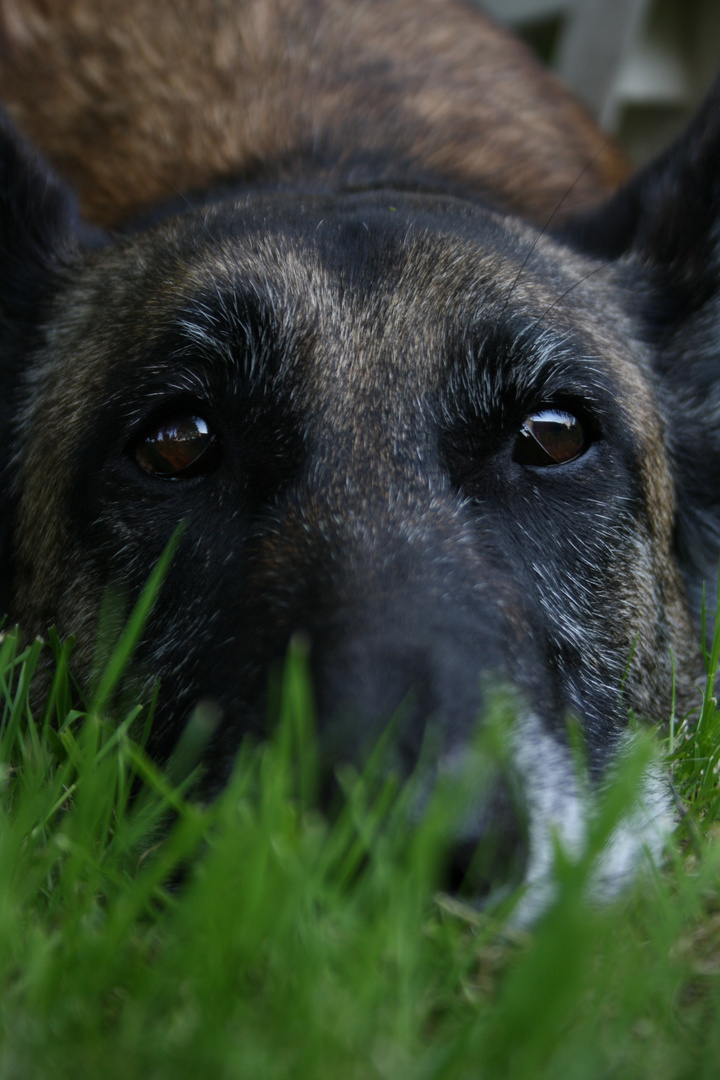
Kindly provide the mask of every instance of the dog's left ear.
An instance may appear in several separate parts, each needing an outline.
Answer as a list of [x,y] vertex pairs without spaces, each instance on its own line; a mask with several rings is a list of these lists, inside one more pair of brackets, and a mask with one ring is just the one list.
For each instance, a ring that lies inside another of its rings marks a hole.
[[653,351],[658,392],[667,420],[666,441],[675,480],[678,506],[677,537],[678,558],[697,614],[703,582],[708,582],[708,609],[712,607],[720,553],[720,77],[688,129],[664,155],[636,175],[602,207],[577,218],[562,230],[563,239],[584,251],[617,263],[627,274],[627,302],[641,319],[642,331]]

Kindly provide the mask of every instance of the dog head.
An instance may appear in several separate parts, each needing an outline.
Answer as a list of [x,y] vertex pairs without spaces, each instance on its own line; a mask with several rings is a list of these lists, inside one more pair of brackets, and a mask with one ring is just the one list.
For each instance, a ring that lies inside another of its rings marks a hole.
[[[714,579],[720,521],[717,349],[719,91],[678,146],[599,211],[552,237],[473,200],[388,189],[324,193],[292,190],[237,193],[111,243],[82,231],[69,193],[5,120],[0,135],[0,249],[3,602],[30,634],[54,624],[77,637],[76,665],[82,678],[90,674],[100,603],[109,584],[136,595],[180,520],[187,527],[137,655],[138,669],[163,684],[152,748],[165,757],[198,700],[213,699],[223,717],[207,757],[214,783],[221,783],[244,734],[264,732],[268,673],[299,629],[309,638],[323,753],[329,765],[361,758],[398,709],[396,763],[409,772],[429,737],[439,768],[453,770],[472,737],[488,684],[511,684],[519,702],[513,751],[529,808],[527,879],[543,876],[555,827],[572,843],[582,832],[580,799],[565,728],[570,715],[583,725],[591,776],[600,779],[623,737],[628,709],[658,720],[668,714],[674,661],[680,697],[688,701],[697,667],[692,611],[705,579]],[[519,824],[501,787],[470,811],[460,841],[477,842],[490,832],[515,845]],[[636,847],[619,847],[608,877],[621,877]]]

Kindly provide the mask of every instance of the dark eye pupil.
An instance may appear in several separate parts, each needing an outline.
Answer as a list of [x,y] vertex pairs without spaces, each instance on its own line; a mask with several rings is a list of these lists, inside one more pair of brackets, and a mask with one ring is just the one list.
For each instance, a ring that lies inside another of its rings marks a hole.
[[218,440],[204,419],[191,415],[184,415],[170,418],[152,429],[135,444],[134,457],[140,468],[150,475],[166,478],[189,478],[211,470],[218,464]]
[[543,466],[550,466],[568,463],[583,454],[589,445],[584,428],[578,418],[563,410],[547,409],[531,415],[525,420],[515,442],[513,460],[522,465]]

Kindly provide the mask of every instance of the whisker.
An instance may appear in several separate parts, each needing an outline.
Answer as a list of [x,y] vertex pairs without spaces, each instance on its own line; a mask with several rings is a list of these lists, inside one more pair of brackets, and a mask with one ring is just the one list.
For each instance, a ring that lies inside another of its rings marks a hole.
[[557,215],[582,178],[593,165],[598,158],[602,154],[609,143],[609,139],[592,157],[579,172],[573,182],[564,193],[545,222],[541,229],[537,232],[532,244],[519,269],[517,274],[510,287],[499,317],[503,317],[517,285],[539,241],[546,233]]
[[528,328],[528,332],[532,332],[537,325],[542,322],[553,309],[558,304],[576,288],[592,277],[596,274],[612,265],[612,260],[605,260],[598,266],[571,284],[567,289],[557,296],[555,300],[542,312]]

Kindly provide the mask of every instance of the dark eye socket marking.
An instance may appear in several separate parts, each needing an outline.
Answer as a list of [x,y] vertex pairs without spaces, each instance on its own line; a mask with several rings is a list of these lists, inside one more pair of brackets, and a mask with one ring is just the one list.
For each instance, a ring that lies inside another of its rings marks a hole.
[[148,475],[164,479],[188,479],[211,472],[219,465],[221,452],[219,439],[202,417],[188,413],[174,415],[153,425],[130,446],[136,464]]
[[518,464],[539,467],[563,465],[576,459],[586,452],[591,442],[585,427],[578,417],[567,411],[547,407],[526,418],[516,439],[513,450],[513,460]]

